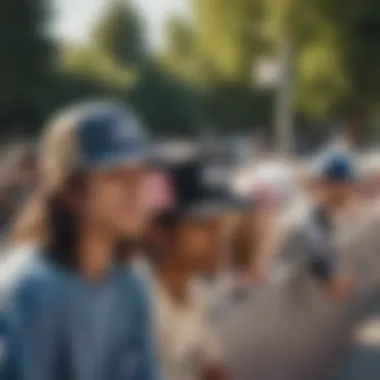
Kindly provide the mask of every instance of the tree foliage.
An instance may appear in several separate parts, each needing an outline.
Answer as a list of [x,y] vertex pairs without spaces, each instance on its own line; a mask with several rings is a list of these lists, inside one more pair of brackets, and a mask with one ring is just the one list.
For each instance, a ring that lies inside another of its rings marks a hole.
[[168,20],[165,26],[165,44],[164,49],[159,58],[164,68],[169,72],[185,80],[196,84],[200,78],[199,77],[195,57],[195,37],[193,28],[187,21],[182,18],[174,16],[168,19]]
[[[31,125],[39,121],[40,107],[43,102],[47,83],[50,78],[55,59],[53,46],[45,34],[46,24],[48,20],[48,9],[46,0],[1,0],[0,5],[0,78],[1,85],[0,98],[0,113],[12,115],[6,123],[11,124],[22,124],[21,129],[28,129],[27,121],[23,119],[21,110],[32,110],[27,112]],[[29,116],[33,113],[34,117]]]
[[80,75],[85,78],[92,79],[101,83],[105,86],[117,89],[127,88],[133,85],[138,77],[138,72],[136,68],[132,67],[127,67],[121,64],[113,55],[109,55],[100,50],[95,47],[87,46],[68,45],[63,47],[62,52],[62,61],[65,73]]
[[142,22],[138,14],[131,4],[120,0],[113,0],[102,19],[97,24],[92,34],[92,45],[96,47],[99,51],[126,66],[136,66],[142,63],[146,57],[147,53],[147,49]]
[[50,17],[48,0],[1,0],[0,6],[0,76],[2,87],[0,94],[0,123],[7,124],[39,123],[39,115],[46,115],[65,103],[89,96],[118,96],[134,105],[154,131],[190,133],[205,123],[223,131],[271,124],[275,88],[264,91],[256,87],[251,75],[257,61],[264,62],[266,57],[273,62],[284,43],[291,44],[293,75],[297,112],[309,120],[321,120],[335,117],[344,111],[359,114],[376,114],[380,98],[380,51],[378,47],[380,39],[380,4],[378,0],[233,0],[192,0],[194,21],[175,16],[170,17],[166,25],[164,46],[161,52],[152,52],[146,42],[144,24],[133,6],[126,1],[112,0],[93,29],[90,42],[86,45],[60,43],[58,50],[47,37],[46,27]]
[[238,0],[234,1],[214,0],[207,1],[199,0],[194,0],[195,15],[197,28],[196,33],[196,47],[200,66],[212,67],[211,71],[217,80],[223,78],[229,81],[238,81],[246,83],[250,81],[252,61],[257,53],[262,47],[261,28],[262,5],[261,0]]
[[129,101],[144,119],[145,123],[149,126],[154,133],[192,135],[201,121],[201,111],[200,98],[196,91],[175,77],[169,74],[159,65],[153,63],[145,67],[145,70],[141,74],[141,79],[132,90],[128,97]]
[[273,106],[273,92],[270,91],[256,90],[245,84],[241,84],[234,82],[219,82],[210,86],[204,94],[204,107],[205,117],[208,123],[224,132],[233,131],[253,130],[259,128],[265,127],[270,119]]

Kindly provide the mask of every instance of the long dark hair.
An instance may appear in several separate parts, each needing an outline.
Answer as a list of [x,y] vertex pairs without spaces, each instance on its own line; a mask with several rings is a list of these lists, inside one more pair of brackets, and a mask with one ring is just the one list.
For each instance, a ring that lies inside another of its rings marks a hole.
[[68,199],[68,195],[79,197],[83,194],[85,185],[84,174],[77,173],[71,176],[66,185],[66,189],[58,194],[54,194],[47,199],[46,210],[46,224],[48,231],[48,239],[45,244],[45,250],[54,261],[62,265],[69,267],[75,267],[77,264],[77,256],[76,251],[78,244],[79,236],[79,216],[78,211],[70,203]]
[[[47,224],[49,231],[48,235],[49,237],[45,245],[45,251],[54,262],[69,268],[77,268],[78,262],[77,258],[78,254],[79,231],[80,211],[69,202],[68,195],[80,199],[84,196],[86,189],[85,173],[77,173],[69,179],[65,192],[51,196],[47,201]],[[116,260],[123,263],[127,260],[132,250],[136,248],[137,242],[121,239],[115,243],[114,253]]]

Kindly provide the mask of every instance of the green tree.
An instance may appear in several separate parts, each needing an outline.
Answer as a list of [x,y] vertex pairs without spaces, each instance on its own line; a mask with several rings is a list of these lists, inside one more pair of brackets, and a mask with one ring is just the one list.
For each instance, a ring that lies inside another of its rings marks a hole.
[[207,1],[199,0],[194,0],[195,15],[197,28],[196,35],[196,49],[200,67],[212,68],[210,74],[214,74],[216,80],[240,81],[246,83],[250,81],[252,64],[254,59],[259,51],[263,50],[262,27],[262,10],[263,12],[262,0],[238,0],[234,1],[214,0]]
[[249,130],[260,128],[264,128],[270,124],[273,105],[273,92],[253,89],[251,86],[234,82],[220,82],[208,87],[204,94],[203,101],[204,106],[203,109],[205,118],[207,123],[217,127],[220,131]]
[[159,58],[163,65],[163,67],[171,73],[185,80],[196,82],[198,81],[198,75],[195,58],[194,45],[194,31],[187,21],[178,17],[170,17],[166,23],[165,28],[165,47]]
[[[0,113],[5,114],[9,112],[17,117],[10,117],[9,124],[26,124],[19,127],[29,129],[27,123],[37,122],[40,108],[43,103],[47,84],[51,78],[55,59],[53,46],[47,37],[46,28],[49,14],[46,0],[1,0],[0,5],[0,78],[1,87],[0,96]],[[28,108],[36,116],[22,121],[22,111]]]
[[380,100],[380,73],[378,69],[380,64],[380,53],[379,49],[380,33],[380,5],[378,1],[372,0],[365,0],[356,5],[355,10],[350,18],[348,31],[344,36],[344,56],[346,65],[346,69],[350,76],[351,94],[351,101],[365,110],[371,110],[378,107]]
[[61,48],[61,59],[64,73],[66,73],[97,81],[110,89],[120,90],[131,87],[138,78],[138,71],[132,67],[124,67],[113,55],[108,55],[95,47],[87,46],[68,45]]
[[106,11],[103,17],[98,23],[94,29],[92,36],[92,44],[102,52],[108,55],[122,64],[130,66],[141,65],[146,58],[147,52],[147,48],[142,23],[138,14],[131,4],[121,0],[113,0]]
[[75,90],[79,90],[82,84],[86,93],[87,88],[103,89],[106,94],[110,93],[116,96],[121,95],[133,88],[139,76],[139,71],[145,64],[147,57],[147,53],[142,25],[140,21],[139,16],[131,5],[119,0],[113,0],[103,16],[94,27],[90,43],[86,45],[63,45],[61,49],[61,60],[64,75],[70,78],[82,78],[82,80],[71,81]]
[[312,32],[299,44],[296,58],[298,102],[300,108],[312,116],[320,118],[340,114],[369,114],[376,109],[380,99],[380,76],[377,68],[380,63],[380,54],[378,50],[378,43],[380,36],[380,6],[378,2],[373,0],[365,0],[361,2],[350,0],[344,2],[324,0],[314,5],[314,20]]
[[139,81],[134,87],[128,95],[127,99],[134,107],[145,122],[151,129],[153,133],[158,134],[190,135],[194,133],[201,120],[202,113],[199,95],[196,91],[177,78],[171,75],[159,65],[153,63],[144,67]]
[[45,117],[49,119],[52,114],[61,108],[85,99],[101,97],[110,97],[115,96],[115,89],[105,85],[94,78],[74,73],[65,72],[58,76],[57,76],[51,81],[49,91],[49,96],[44,103]]
[[166,43],[161,59],[165,68],[194,87],[202,100],[201,112],[203,121],[211,124],[220,129],[242,128],[251,127],[260,122],[268,121],[267,113],[272,101],[268,99],[268,107],[263,107],[262,99],[268,97],[253,90],[251,78],[253,63],[258,54],[266,50],[266,43],[261,36],[263,9],[261,0],[239,0],[232,2],[228,2],[221,0],[212,0],[208,1],[194,0],[195,22],[192,26],[183,19],[176,17],[169,19],[166,26]]
[[303,111],[317,117],[333,113],[345,104],[356,103],[363,103],[367,106],[377,104],[378,74],[378,51],[376,43],[379,37],[379,5],[377,0],[365,0],[360,2],[353,0],[342,1],[336,0],[240,0],[228,2],[221,0],[193,0],[196,20],[195,43],[196,58],[208,71],[208,78],[215,77],[215,82],[226,81],[249,83],[252,65],[262,54],[276,56],[284,43],[290,44],[293,52],[292,60],[293,84],[295,88],[297,106]]

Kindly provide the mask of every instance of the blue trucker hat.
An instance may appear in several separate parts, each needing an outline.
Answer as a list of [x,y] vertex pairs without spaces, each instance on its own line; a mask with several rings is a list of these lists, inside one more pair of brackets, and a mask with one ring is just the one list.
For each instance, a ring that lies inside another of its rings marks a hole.
[[147,136],[141,123],[133,112],[118,101],[100,101],[81,105],[77,108],[78,116],[76,119],[74,128],[76,137],[78,160],[77,164],[81,168],[87,169],[92,168],[102,168],[113,167],[130,163],[145,161],[147,158],[148,145]]

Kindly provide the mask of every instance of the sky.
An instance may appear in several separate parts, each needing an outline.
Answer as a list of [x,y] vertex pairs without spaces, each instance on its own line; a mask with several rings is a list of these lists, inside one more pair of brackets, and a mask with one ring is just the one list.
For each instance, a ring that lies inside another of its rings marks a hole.
[[[105,6],[110,0],[51,0],[53,3],[53,13],[54,19],[52,25],[52,32],[54,36],[70,41],[85,43],[89,37],[89,33],[94,22],[101,16]],[[147,32],[151,43],[154,48],[159,48],[163,41],[162,27],[166,18],[172,14],[188,15],[190,13],[189,9],[188,0],[130,0],[141,12],[146,21]]]

